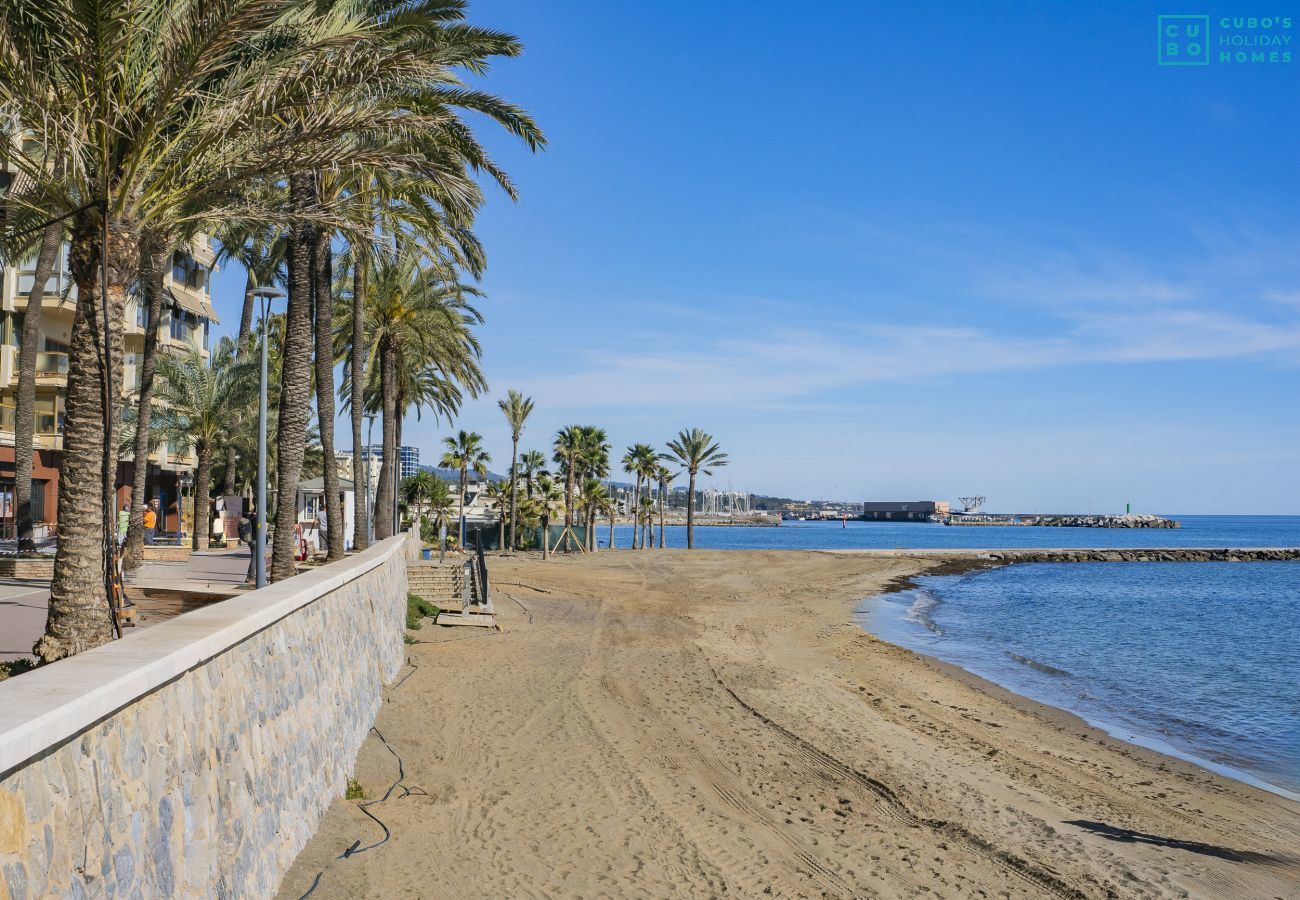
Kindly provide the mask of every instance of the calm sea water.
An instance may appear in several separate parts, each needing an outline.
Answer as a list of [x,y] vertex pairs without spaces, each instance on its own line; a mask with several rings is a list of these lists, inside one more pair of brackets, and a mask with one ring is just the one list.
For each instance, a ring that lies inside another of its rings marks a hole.
[[[859,612],[864,626],[883,638],[958,665],[1021,694],[1070,711],[1114,734],[1300,800],[1300,563],[1099,563],[1018,565],[960,576],[923,578],[919,590],[865,600]],[[775,549],[1088,547],[1300,547],[1300,516],[1174,516],[1184,527],[1174,530],[1013,527],[949,527],[925,523],[791,522],[769,528],[697,527],[696,547],[711,549]],[[685,546],[685,528],[667,528],[668,547]],[[616,529],[616,547],[630,546],[631,527]],[[597,531],[603,546],[609,530]]]
[[[696,527],[696,547],[707,549],[1009,548],[1182,547],[1300,547],[1300,516],[1168,516],[1183,524],[1180,529],[1116,529],[1004,526],[948,526],[926,523],[846,522],[786,522],[778,527]],[[685,546],[685,526],[667,526],[665,539],[669,547]],[[632,529],[629,525],[615,527],[615,547],[629,548]],[[608,527],[597,528],[597,539],[603,547],[608,539]]]
[[1165,563],[1025,564],[955,576],[918,578],[918,589],[865,600],[858,610],[863,627],[885,639],[955,664],[1021,694],[1072,712],[1117,737],[1188,759],[1225,774],[1300,799],[1300,563]]

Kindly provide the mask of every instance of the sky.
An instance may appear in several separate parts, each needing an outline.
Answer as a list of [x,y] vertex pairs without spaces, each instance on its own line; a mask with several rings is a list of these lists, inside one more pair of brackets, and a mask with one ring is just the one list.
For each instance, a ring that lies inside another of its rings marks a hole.
[[[537,156],[480,122],[485,141],[520,189],[517,204],[493,191],[476,228],[488,251],[482,336],[490,395],[467,404],[454,423],[408,416],[404,437],[435,463],[441,438],[458,427],[481,432],[499,473],[507,469],[511,440],[495,401],[513,387],[536,400],[522,445],[547,450],[556,429],[573,422],[606,427],[617,454],[636,440],[661,445],[684,427],[710,431],[732,460],[703,483],[801,499],[916,500],[984,494],[992,511],[1212,513],[1294,514],[1300,506],[1300,166],[1300,46],[1293,63],[1157,66],[1157,15],[1189,10],[1140,3],[794,4],[752,0],[471,0],[471,20],[521,36],[524,56],[497,63],[482,85],[528,108],[551,141]],[[1250,4],[1203,3],[1211,37],[1300,37],[1300,5],[1291,27],[1226,29],[1219,20],[1271,13]],[[216,303],[228,329],[236,325],[243,274],[227,271],[216,278]]]

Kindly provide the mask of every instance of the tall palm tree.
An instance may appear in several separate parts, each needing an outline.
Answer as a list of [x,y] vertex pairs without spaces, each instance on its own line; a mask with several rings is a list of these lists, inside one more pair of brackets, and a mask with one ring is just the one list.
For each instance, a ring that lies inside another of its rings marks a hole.
[[656,475],[659,486],[659,545],[661,549],[665,547],[665,506],[668,495],[668,487],[676,476],[666,465],[659,464],[656,468]]
[[539,476],[546,475],[546,457],[540,450],[527,451],[520,457],[519,466],[525,483],[527,499],[531,499],[534,492],[534,486]]
[[161,405],[155,414],[159,429],[166,437],[170,446],[194,452],[197,457],[197,468],[194,485],[194,529],[191,546],[196,550],[208,549],[210,531],[208,510],[210,498],[210,478],[214,453],[227,436],[232,412],[249,393],[249,364],[238,362],[235,345],[228,339],[223,339],[207,364],[198,349],[193,348],[179,355],[165,354],[158,361],[159,384],[157,394]]
[[62,223],[55,223],[44,228],[36,250],[33,285],[28,295],[19,344],[18,376],[15,405],[15,508],[17,548],[21,552],[34,550],[34,525],[31,510],[35,399],[35,376],[43,299],[62,247],[64,229]]
[[[511,429],[512,447],[509,496],[511,505],[509,510],[510,524],[509,549],[513,549],[515,545],[515,525],[517,513],[517,503],[518,487],[517,482],[518,448],[526,420],[534,409],[534,404],[531,398],[526,398],[519,392],[513,389],[508,391],[507,398],[497,401]],[[502,550],[508,549],[503,543]]]
[[[70,217],[70,266],[79,291],[70,344],[63,464],[59,485],[59,537],[47,630],[37,653],[48,661],[95,646],[112,636],[105,591],[110,574],[104,548],[111,545],[115,414],[120,388],[123,314],[127,287],[136,277],[140,236],[148,228],[161,233],[238,218],[327,221],[338,214],[324,206],[270,210],[249,199],[246,189],[255,183],[276,184],[328,166],[364,165],[438,179],[469,165],[508,185],[458,114],[464,108],[484,113],[536,148],[542,136],[520,110],[460,83],[455,68],[481,71],[488,57],[520,52],[514,38],[466,27],[455,4],[413,5],[395,0],[367,3],[291,0],[213,5],[202,0],[135,0],[129,3],[50,3],[45,0],[12,0],[0,23],[0,141],[18,178],[7,196],[13,231],[56,214]],[[306,429],[281,428],[280,492],[295,489]],[[301,318],[291,309],[289,333],[302,332]],[[285,376],[306,380],[296,360]],[[298,403],[297,386],[286,384],[285,394]]]
[[[361,395],[366,409],[383,415],[383,456],[375,502],[375,534],[382,539],[392,534],[393,491],[392,481],[400,440],[400,422],[408,405],[431,406],[440,415],[452,416],[458,410],[464,393],[476,396],[486,387],[478,362],[481,349],[472,328],[483,320],[468,300],[478,292],[465,285],[443,282],[441,272],[429,266],[418,247],[405,243],[397,252],[381,254],[365,285],[365,354],[371,363]],[[349,376],[344,385],[347,402],[352,403],[357,387]]]
[[687,548],[693,550],[694,501],[697,475],[701,472],[711,476],[712,469],[727,465],[729,459],[711,435],[697,428],[680,431],[676,438],[667,443],[669,452],[661,457],[666,461],[672,461],[680,464],[689,476],[687,503]]
[[440,462],[441,467],[459,470],[459,534],[458,539],[462,548],[465,543],[465,504],[468,482],[468,473],[472,468],[480,478],[486,476],[491,457],[482,446],[482,436],[476,433],[460,430],[456,435],[444,438],[443,443],[446,448]]
[[628,448],[622,461],[625,471],[635,475],[636,480],[633,496],[633,514],[634,518],[633,549],[644,549],[647,545],[645,526],[641,502],[643,481],[646,485],[646,491],[650,490],[650,480],[655,458],[655,451],[651,445],[644,443],[637,443]]
[[491,482],[485,489],[486,496],[498,513],[499,531],[499,540],[498,549],[503,555],[506,551],[506,517],[511,507],[511,498],[509,494],[509,482]]
[[574,523],[575,488],[577,472],[577,458],[582,450],[585,438],[583,425],[570,425],[561,429],[555,436],[553,460],[560,468],[565,477],[564,495],[565,505],[564,525],[570,528]]
[[430,472],[426,470],[421,470],[402,480],[402,494],[408,505],[414,509],[417,522],[425,509],[436,488],[435,484],[440,480]]
[[[579,477],[584,485],[592,479],[600,480],[608,477],[610,473],[610,447],[605,430],[594,426],[586,426],[583,430],[582,448],[577,458]],[[586,536],[587,550],[595,550],[594,519],[588,509]],[[609,492],[605,491],[602,497],[607,497]]]
[[581,496],[582,506],[585,512],[586,542],[588,551],[595,551],[595,546],[594,534],[598,515],[609,507],[611,503],[607,488],[598,478],[590,477],[583,481]]
[[635,444],[627,448],[620,462],[625,472],[634,476],[635,480],[632,494],[630,511],[633,517],[633,529],[631,545],[632,550],[638,549],[639,524],[639,499],[641,480],[642,476],[639,471],[640,459],[640,448],[648,445]]
[[454,502],[454,498],[448,484],[440,478],[434,477],[426,502],[428,511],[434,515],[434,525],[440,534],[442,529],[447,525]]
[[547,475],[540,475],[537,480],[535,497],[530,502],[536,505],[538,517],[540,522],[543,556],[543,560],[549,559],[550,553],[549,530],[551,518],[554,512],[559,510],[565,502],[564,494],[560,487]]

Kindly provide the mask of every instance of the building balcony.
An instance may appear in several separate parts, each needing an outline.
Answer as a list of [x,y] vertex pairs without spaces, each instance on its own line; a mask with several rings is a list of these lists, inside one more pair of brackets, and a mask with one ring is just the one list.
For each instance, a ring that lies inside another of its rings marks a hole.
[[[36,384],[41,385],[66,386],[69,366],[68,354],[60,352],[39,352],[36,359]],[[15,382],[17,376],[15,371]]]
[[[61,414],[55,411],[53,405],[48,401],[38,401],[34,418],[33,443],[36,449],[62,450]],[[16,408],[9,404],[0,404],[0,433],[5,433],[7,442],[11,442],[16,432]]]

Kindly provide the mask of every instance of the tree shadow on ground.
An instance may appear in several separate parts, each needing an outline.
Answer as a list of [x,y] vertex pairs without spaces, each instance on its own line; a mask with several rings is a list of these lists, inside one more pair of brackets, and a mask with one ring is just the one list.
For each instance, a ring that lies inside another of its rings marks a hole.
[[1071,820],[1063,823],[1075,826],[1110,840],[1127,843],[1140,843],[1181,850],[1234,862],[1269,864],[1287,864],[1295,861],[1285,857],[1235,849],[1202,842],[1180,839],[1147,833],[1088,820]]

